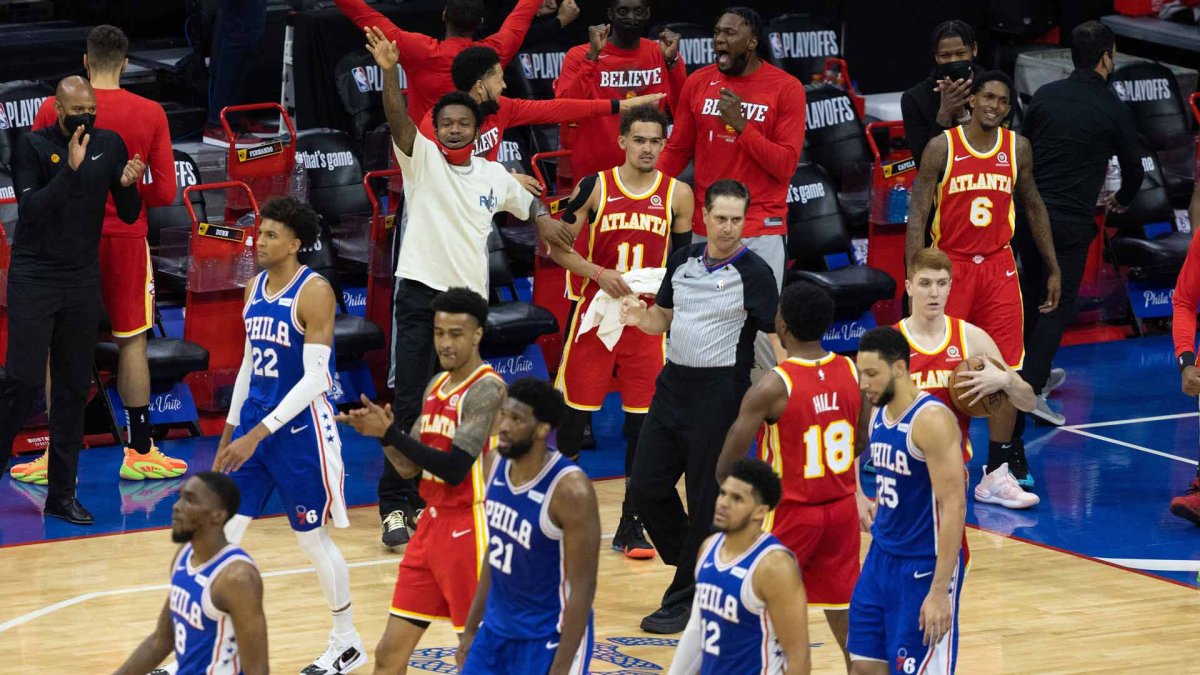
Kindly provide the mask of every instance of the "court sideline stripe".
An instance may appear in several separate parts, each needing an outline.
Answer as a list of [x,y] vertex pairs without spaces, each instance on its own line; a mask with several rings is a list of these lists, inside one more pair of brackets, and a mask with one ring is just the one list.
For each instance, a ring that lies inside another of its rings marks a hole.
[[1094,422],[1071,425],[1063,425],[1061,429],[1069,430],[1112,426],[1178,419],[1200,416],[1200,412],[1190,412],[1185,413],[1125,419],[1100,422]]
[[1197,466],[1197,461],[1127,442],[1093,433],[1077,428],[1064,426],[1058,428],[1061,430],[1136,450],[1150,454]]
[[1152,571],[1179,572],[1193,572],[1200,571],[1200,561],[1194,560],[1135,559],[1122,558],[1099,558],[1100,560],[1123,567]]
[[[0,634],[34,620],[66,608],[97,598],[153,591],[169,590],[171,584],[156,584],[150,585],[90,592],[69,598],[32,611],[0,624]],[[259,572],[262,578],[271,578],[295,575],[316,571],[312,566],[264,572]],[[360,568],[399,563],[401,556],[346,564],[350,568]],[[601,541],[612,539],[615,533],[601,534]]]

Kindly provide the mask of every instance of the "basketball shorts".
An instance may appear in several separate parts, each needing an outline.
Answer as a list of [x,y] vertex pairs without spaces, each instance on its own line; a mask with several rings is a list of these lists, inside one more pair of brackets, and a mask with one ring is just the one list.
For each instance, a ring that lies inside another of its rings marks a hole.
[[965,566],[962,552],[947,592],[952,612],[951,630],[934,645],[924,646],[924,632],[919,628],[920,608],[929,593],[936,562],[935,557],[903,558],[891,555],[872,545],[868,553],[850,605],[847,647],[851,660],[879,661],[889,665],[889,672],[898,675],[916,673],[954,673],[958,642],[958,609]]
[[966,256],[948,253],[952,263],[952,285],[945,309],[947,315],[962,319],[979,327],[991,337],[996,344],[1003,359],[1009,367],[1018,370],[1022,368],[1024,356],[1024,318],[1021,294],[1015,261],[1011,249],[1007,247],[989,256]]
[[147,241],[144,237],[129,237],[102,235],[99,247],[99,262],[102,298],[112,326],[111,332],[116,337],[130,337],[150,329],[153,324],[155,290],[153,272]]
[[390,612],[393,616],[421,621],[449,620],[455,632],[462,632],[475,593],[481,564],[487,546],[482,503],[470,508],[449,508],[429,506],[422,512],[418,528],[400,563]]
[[855,497],[851,495],[837,501],[818,505],[810,505],[784,501],[773,512],[770,523],[770,532],[794,553],[800,567],[810,607],[835,610],[848,609],[859,574],[861,536]]
[[[558,634],[539,639],[511,639],[503,637],[492,631],[484,624],[479,629],[472,643],[462,670],[461,675],[507,675],[511,673],[538,674],[548,673],[556,654],[560,637]],[[593,627],[590,621],[568,672],[572,675],[587,673],[594,644]]]
[[[336,527],[349,527],[344,495],[344,468],[341,456],[340,438],[334,418],[336,411],[323,396],[312,403],[308,408],[261,442],[250,459],[230,475],[239,489],[241,498],[238,514],[256,518],[262,514],[272,493],[277,490],[292,529],[298,532],[308,531],[324,526],[331,519]],[[248,401],[241,412],[241,423],[233,432],[232,439],[236,440],[252,429],[270,412]]]
[[655,382],[665,362],[665,336],[647,334],[635,328],[625,327],[611,352],[593,329],[582,335],[578,335],[578,326],[587,308],[581,301],[573,315],[556,384],[569,406],[577,410],[595,411],[600,409],[608,392],[614,389],[620,392],[623,410],[630,413],[647,413],[655,390]]

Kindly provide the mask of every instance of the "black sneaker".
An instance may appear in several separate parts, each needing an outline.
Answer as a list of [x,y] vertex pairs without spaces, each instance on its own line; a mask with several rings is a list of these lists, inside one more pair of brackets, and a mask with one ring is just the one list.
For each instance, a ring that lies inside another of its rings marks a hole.
[[382,542],[385,547],[394,548],[407,544],[411,536],[407,525],[408,513],[411,509],[402,508],[394,510],[385,516],[382,522]]
[[640,626],[643,631],[656,634],[671,634],[683,632],[690,618],[691,608],[690,603],[676,603],[661,607],[643,619]]
[[612,541],[612,549],[634,559],[653,559],[656,553],[655,549],[646,538],[642,524],[636,516],[623,516]]

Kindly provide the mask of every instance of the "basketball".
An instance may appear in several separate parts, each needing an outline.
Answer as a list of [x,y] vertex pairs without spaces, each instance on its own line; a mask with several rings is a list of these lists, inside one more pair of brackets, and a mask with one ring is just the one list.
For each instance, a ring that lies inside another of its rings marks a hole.
[[977,402],[972,405],[971,401],[974,396],[967,394],[967,388],[960,389],[956,386],[960,381],[960,373],[970,370],[977,371],[982,370],[984,366],[983,358],[978,357],[967,357],[954,370],[949,383],[949,389],[954,407],[962,413],[971,417],[987,417],[994,413],[1006,399],[1008,395],[1003,392],[997,392],[983,397]]

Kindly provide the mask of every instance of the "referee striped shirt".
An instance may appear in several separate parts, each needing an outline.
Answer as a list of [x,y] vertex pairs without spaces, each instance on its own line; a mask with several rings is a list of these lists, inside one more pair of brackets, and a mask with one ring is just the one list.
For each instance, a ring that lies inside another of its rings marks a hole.
[[744,247],[730,259],[711,267],[703,261],[707,244],[700,243],[678,250],[669,258],[663,282],[654,302],[661,307],[673,310],[666,356],[669,363],[692,368],[720,368],[733,367],[735,376],[748,375],[753,362],[753,344],[758,331],[773,333],[778,301],[778,290],[770,266],[754,252]]

